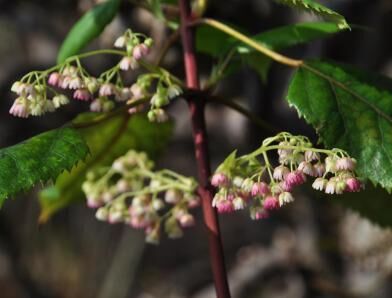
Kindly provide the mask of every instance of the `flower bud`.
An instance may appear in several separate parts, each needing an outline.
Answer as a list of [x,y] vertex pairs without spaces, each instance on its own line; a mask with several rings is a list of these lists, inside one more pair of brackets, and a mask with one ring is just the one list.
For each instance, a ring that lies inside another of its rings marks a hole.
[[109,216],[109,213],[107,209],[108,208],[102,207],[98,209],[97,210],[95,214],[96,219],[102,221],[107,221]]
[[192,215],[188,213],[182,215],[178,218],[180,225],[184,228],[194,226],[195,222],[193,215]]
[[273,176],[273,178],[277,180],[283,180],[290,171],[288,168],[282,165],[279,166],[274,169]]
[[152,202],[152,206],[154,210],[158,211],[164,208],[165,205],[162,200],[158,199],[154,199]]
[[98,92],[99,85],[98,80],[96,78],[92,77],[87,77],[85,80],[85,85],[88,91],[92,94],[94,94],[97,90]]
[[245,208],[246,204],[243,198],[242,198],[238,196],[234,198],[232,202],[233,204],[234,210],[241,210]]
[[222,173],[216,173],[212,176],[211,180],[211,184],[216,187],[225,187],[229,186],[230,182],[229,178],[224,174]]
[[347,157],[344,157],[337,159],[336,164],[336,170],[339,171],[345,170],[349,171],[353,171],[355,169],[356,161],[357,160]]
[[322,191],[324,190],[328,181],[327,179],[323,178],[318,178],[313,182],[312,187],[317,190]]
[[60,94],[55,96],[54,96],[52,100],[55,108],[59,108],[61,106],[65,105],[69,103],[69,100],[67,96]]
[[118,48],[122,48],[126,45],[127,39],[126,40],[125,36],[121,36],[117,38],[114,43],[114,47]]
[[176,218],[174,217],[169,217],[165,222],[165,231],[168,235],[169,238],[174,239],[175,239],[179,238],[183,236],[183,232],[178,223]]
[[330,194],[334,194],[336,191],[336,180],[335,178],[331,178],[327,183],[325,187],[325,193]]
[[279,205],[282,206],[286,204],[294,201],[294,199],[291,193],[289,192],[282,192],[279,196],[278,201],[279,199]]
[[147,228],[146,231],[146,235],[145,240],[147,243],[154,244],[159,244],[160,236],[160,226],[161,225],[157,224],[152,228]]
[[267,196],[263,202],[263,206],[265,210],[274,210],[279,208],[280,207],[280,203],[278,199],[274,196]]
[[256,182],[258,183],[254,183],[251,189],[251,192],[252,196],[264,196],[270,193],[270,189],[268,185],[264,182]]
[[358,192],[361,188],[362,187],[361,183],[358,179],[354,178],[348,178],[346,181],[346,191],[351,192]]
[[176,189],[170,189],[166,191],[165,196],[165,202],[166,202],[170,204],[175,204],[179,202],[182,198],[183,196],[182,192]]
[[48,84],[56,87],[59,85],[61,77],[61,74],[57,72],[54,72],[50,74],[48,80]]
[[335,173],[337,169],[336,168],[336,159],[334,157],[328,156],[328,158],[327,156],[325,160],[326,168],[326,172]]

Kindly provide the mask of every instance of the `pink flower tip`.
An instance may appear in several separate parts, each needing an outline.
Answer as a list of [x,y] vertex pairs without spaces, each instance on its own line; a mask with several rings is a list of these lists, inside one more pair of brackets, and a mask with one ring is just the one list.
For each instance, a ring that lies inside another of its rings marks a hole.
[[256,196],[259,195],[263,196],[268,194],[269,192],[270,194],[270,189],[268,185],[264,182],[258,182],[253,184],[251,191],[252,196]]
[[274,210],[279,208],[280,206],[278,198],[277,198],[274,196],[267,196],[263,203],[263,206],[265,210]]
[[288,189],[293,187],[304,183],[306,179],[305,175],[300,171],[299,170],[291,172],[286,176],[284,181]]
[[61,79],[61,74],[57,72],[52,72],[54,73],[51,73],[48,79],[48,84],[54,86],[59,86]]
[[227,200],[221,200],[217,202],[216,206],[218,213],[230,213],[234,211],[234,206],[232,202],[233,201]]
[[134,59],[138,60],[145,56],[149,54],[150,50],[148,46],[144,44],[139,44],[138,46],[137,44],[133,50],[132,55]]
[[223,187],[228,186],[229,182],[229,179],[225,174],[221,173],[216,173],[212,176],[211,180],[211,184],[216,187]]
[[354,178],[350,178],[346,180],[346,191],[349,192],[359,192],[361,190],[362,186],[362,184],[358,179]]
[[255,221],[256,220],[259,220],[269,218],[270,215],[268,211],[264,210],[260,210],[262,211],[257,211],[254,216]]
[[91,96],[89,92],[87,91],[89,90],[83,89],[79,89],[77,90],[73,93],[73,97],[76,99],[84,101],[87,101],[91,99]]

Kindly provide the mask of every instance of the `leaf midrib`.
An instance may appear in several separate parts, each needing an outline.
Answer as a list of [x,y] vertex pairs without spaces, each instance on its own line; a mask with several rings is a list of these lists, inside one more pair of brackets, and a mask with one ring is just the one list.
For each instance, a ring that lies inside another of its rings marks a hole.
[[325,79],[326,80],[331,84],[333,84],[339,87],[349,93],[356,98],[357,98],[362,102],[367,105],[371,108],[379,115],[392,124],[392,117],[391,117],[385,113],[372,103],[370,102],[364,97],[359,94],[355,91],[350,88],[350,87],[339,81],[338,81],[329,75],[313,67],[306,63],[304,63],[299,67],[302,67]]

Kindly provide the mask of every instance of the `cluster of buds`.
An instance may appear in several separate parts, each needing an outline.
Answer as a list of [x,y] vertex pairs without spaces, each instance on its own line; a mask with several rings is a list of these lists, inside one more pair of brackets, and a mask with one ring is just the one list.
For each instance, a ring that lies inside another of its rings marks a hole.
[[169,238],[180,238],[183,234],[183,228],[194,226],[195,220],[189,210],[196,207],[200,204],[200,198],[194,193],[197,185],[193,179],[182,176],[169,170],[153,171],[153,164],[148,158],[146,154],[131,150],[123,156],[115,160],[110,168],[102,168],[88,173],[82,188],[87,198],[87,205],[91,208],[96,208],[96,218],[110,223],[125,223],[134,228],[145,230],[146,236],[146,241],[152,243],[159,243],[162,226]]
[[30,115],[34,116],[38,116],[42,115],[47,112],[53,112],[54,110],[62,105],[67,104],[69,100],[66,96],[62,95],[55,95],[52,100],[48,99],[46,94],[45,87],[39,84],[33,84],[17,81],[11,86],[11,91],[18,95],[9,111],[12,115],[23,118],[26,118]]
[[119,63],[119,69],[126,71],[130,69],[136,69],[139,65],[138,61],[149,54],[151,48],[153,44],[153,40],[151,38],[147,37],[143,34],[139,33],[134,33],[129,29],[124,32],[124,34],[116,39],[114,45],[117,48],[124,48],[127,54],[123,57]]
[[[304,136],[294,136],[285,132],[265,140],[260,148],[247,155],[236,157],[236,152],[232,153],[219,167],[211,179],[211,184],[218,189],[212,203],[221,214],[243,209],[249,206],[251,219],[260,219],[268,217],[270,212],[294,200],[292,192],[296,186],[303,184],[308,179],[314,179],[312,187],[317,190],[323,191],[328,194],[341,194],[345,192],[357,192],[362,188],[362,184],[354,173],[356,161],[348,155],[345,151],[338,149],[329,150],[313,148],[312,143]],[[279,164],[273,168],[268,156],[271,151],[277,151]]]
[[[130,105],[135,101],[145,98],[151,98],[151,106],[148,118],[152,121],[162,122],[169,118],[162,108],[169,103],[171,99],[178,96],[182,91],[178,84],[172,84],[172,76],[164,70],[157,68],[150,73],[140,75],[136,82],[126,86],[122,78],[121,70],[125,71],[136,68],[142,63],[140,59],[148,54],[152,45],[152,39],[140,34],[128,30],[114,42],[115,47],[126,48],[125,52],[117,51],[123,57],[118,64],[96,77],[90,75],[83,67],[78,56],[71,57],[64,62],[48,70],[31,72],[24,76],[21,80],[14,83],[11,90],[19,95],[10,109],[11,114],[18,117],[39,116],[47,112],[53,112],[58,108],[69,103],[71,98],[89,103],[91,112],[107,112],[114,108],[117,102],[126,102]],[[129,114],[144,110],[144,104],[139,104],[129,109]],[[83,57],[91,56],[96,54],[105,53],[106,50],[83,53]],[[156,90],[151,92],[152,87],[156,85]],[[153,84],[155,79],[157,83]]]

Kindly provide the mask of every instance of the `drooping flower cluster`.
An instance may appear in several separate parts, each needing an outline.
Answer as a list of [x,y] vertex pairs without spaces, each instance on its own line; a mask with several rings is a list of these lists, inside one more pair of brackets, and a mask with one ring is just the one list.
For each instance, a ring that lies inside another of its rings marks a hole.
[[[115,50],[100,50],[83,54],[79,57],[75,56],[69,58],[63,63],[43,71],[35,71],[27,74],[21,80],[14,83],[11,90],[18,95],[9,112],[16,117],[40,116],[48,112],[53,112],[58,108],[69,103],[71,97],[76,100],[89,102],[91,112],[106,112],[114,108],[117,103],[126,102],[130,104],[142,99],[151,99],[150,111],[148,115],[150,120],[161,122],[167,120],[167,113],[161,108],[170,103],[171,99],[178,96],[182,91],[178,83],[173,83],[173,77],[166,71],[157,67],[148,67],[147,63],[140,60],[149,54],[153,41],[145,35],[128,30],[114,42],[116,48],[124,48],[125,51]],[[96,77],[90,75],[80,62],[81,58],[100,54],[116,54],[122,57],[119,63]],[[121,71],[135,70],[139,65],[145,67],[150,73],[140,75],[136,82],[127,86],[122,77]],[[144,102],[129,109],[129,113],[134,113],[143,110]]]
[[94,172],[88,173],[87,178],[82,187],[87,199],[87,203],[90,208],[97,208],[96,215],[97,219],[111,223],[125,223],[134,228],[145,230],[147,242],[155,243],[159,242],[162,226],[169,238],[177,238],[182,236],[183,229],[194,225],[195,220],[189,210],[199,205],[199,197],[195,195],[196,183],[192,178],[188,178],[168,170],[152,171],[153,165],[145,153],[140,153],[132,150],[123,156],[115,160],[110,168],[102,168]]
[[[303,184],[308,179],[314,179],[312,187],[317,190],[323,191],[328,194],[341,194],[345,192],[357,192],[362,188],[362,184],[354,173],[356,161],[348,155],[345,151],[337,149],[329,150],[313,148],[312,143],[304,136],[294,136],[285,132],[265,140],[260,148],[247,155],[236,157],[235,151],[220,165],[211,179],[211,184],[218,189],[212,203],[221,214],[243,209],[249,206],[251,219],[261,219],[269,216],[270,211],[277,209],[294,200],[292,192],[296,186]],[[272,151],[276,151],[278,155],[278,165],[272,167],[268,154]]]

